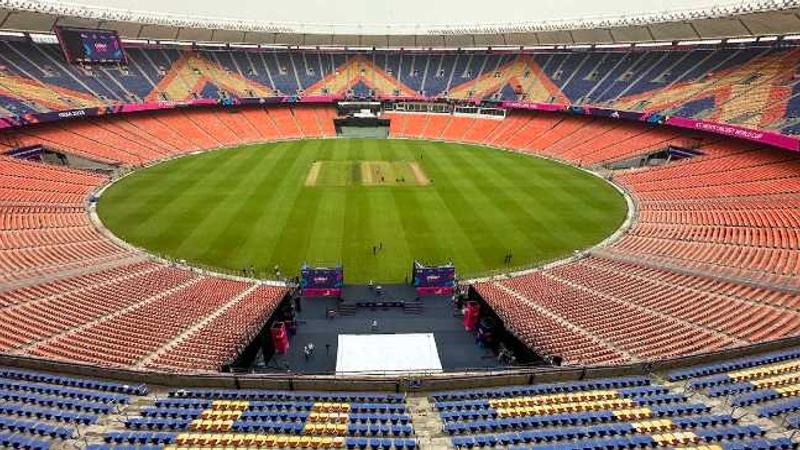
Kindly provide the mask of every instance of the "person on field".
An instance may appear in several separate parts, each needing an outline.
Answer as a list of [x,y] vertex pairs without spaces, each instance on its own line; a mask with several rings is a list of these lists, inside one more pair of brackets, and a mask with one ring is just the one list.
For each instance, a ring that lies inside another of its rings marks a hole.
[[306,360],[310,359],[313,355],[314,351],[314,347],[315,348],[313,343],[309,343],[304,346],[303,350],[304,352],[304,356]]

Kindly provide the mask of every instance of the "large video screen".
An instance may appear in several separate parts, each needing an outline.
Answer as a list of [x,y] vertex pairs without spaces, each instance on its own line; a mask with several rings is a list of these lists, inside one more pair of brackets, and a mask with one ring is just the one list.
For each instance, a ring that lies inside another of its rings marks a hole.
[[442,286],[451,287],[455,285],[455,267],[451,264],[436,266],[427,266],[415,261],[413,268],[413,285],[417,287],[421,287]]
[[112,30],[82,29],[77,28],[58,27],[54,29],[66,58],[71,63],[126,63],[125,54],[120,40],[116,32]]
[[305,265],[301,268],[300,285],[304,296],[310,297],[323,296],[340,296],[343,286],[344,277],[343,272],[343,268],[339,266],[331,268],[325,267],[312,267]]
[[456,284],[456,274],[455,267],[451,264],[436,266],[427,266],[415,260],[412,270],[412,283],[419,295],[451,295],[454,291]]

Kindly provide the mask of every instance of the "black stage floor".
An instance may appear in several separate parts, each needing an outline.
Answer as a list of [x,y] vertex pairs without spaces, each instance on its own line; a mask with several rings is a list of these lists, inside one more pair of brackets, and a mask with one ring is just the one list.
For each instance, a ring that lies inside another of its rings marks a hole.
[[[461,317],[456,312],[449,297],[420,297],[422,308],[420,313],[405,312],[401,307],[378,308],[362,307],[353,308],[356,302],[373,301],[401,301],[414,302],[416,298],[415,289],[407,285],[383,286],[383,294],[378,298],[374,291],[365,286],[349,286],[344,289],[342,305],[332,298],[305,298],[301,300],[301,309],[297,316],[298,327],[297,334],[291,338],[290,350],[284,355],[275,355],[266,365],[262,362],[251,368],[257,371],[290,371],[300,373],[334,373],[336,368],[337,343],[339,334],[404,333],[434,333],[439,357],[444,371],[455,371],[473,368],[502,368],[493,352],[479,346],[473,335],[464,330]],[[303,346],[312,342],[316,348],[313,356],[306,359],[303,353]],[[333,318],[327,318],[327,310],[342,308],[343,313]],[[378,322],[377,330],[373,331],[371,325],[374,320]],[[352,310],[352,315],[344,315],[345,310]]]

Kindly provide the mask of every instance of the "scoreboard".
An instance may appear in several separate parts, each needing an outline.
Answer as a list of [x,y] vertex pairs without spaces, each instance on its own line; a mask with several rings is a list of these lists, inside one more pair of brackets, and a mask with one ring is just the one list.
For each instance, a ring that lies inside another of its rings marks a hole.
[[416,289],[418,295],[452,295],[455,289],[456,283],[456,279],[455,266],[451,264],[435,266],[428,266],[423,264],[418,261],[414,261],[412,269],[412,284]]
[[336,297],[341,296],[344,278],[343,275],[343,269],[341,265],[334,267],[312,267],[308,265],[302,265],[300,273],[300,285],[303,297],[322,297],[331,296]]
[[57,36],[66,60],[71,63],[126,63],[126,59],[122,44],[116,32],[112,30],[89,29],[65,27],[55,27],[54,31]]

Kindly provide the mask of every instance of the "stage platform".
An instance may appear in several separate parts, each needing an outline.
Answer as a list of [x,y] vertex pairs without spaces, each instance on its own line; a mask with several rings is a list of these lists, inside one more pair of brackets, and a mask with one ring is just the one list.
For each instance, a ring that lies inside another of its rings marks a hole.
[[376,334],[371,333],[353,335],[341,333],[338,337],[336,369],[336,375],[381,374],[393,374],[397,373],[414,374],[420,374],[441,373],[442,369],[435,338],[432,333],[382,334]]
[[[336,373],[339,335],[433,334],[442,371],[457,371],[472,368],[502,368],[494,353],[479,346],[472,335],[464,330],[460,314],[456,314],[449,297],[420,297],[418,304],[414,288],[407,285],[383,285],[383,294],[379,297],[367,286],[345,286],[341,303],[332,298],[303,298],[297,315],[298,327],[297,334],[291,338],[291,349],[284,355],[276,355],[266,363],[258,364],[251,369],[256,371],[271,372],[323,373],[328,374]],[[355,306],[376,301],[382,301],[396,306],[375,307]],[[303,347],[312,342],[316,350],[309,359],[304,356]],[[334,318],[328,318],[328,310],[340,311]],[[358,368],[351,366],[346,369],[351,373]],[[384,358],[391,358],[392,354],[385,354]],[[377,328],[372,326],[373,321],[377,321]],[[401,301],[406,304],[406,308],[400,306]],[[380,345],[376,339],[376,349]]]

